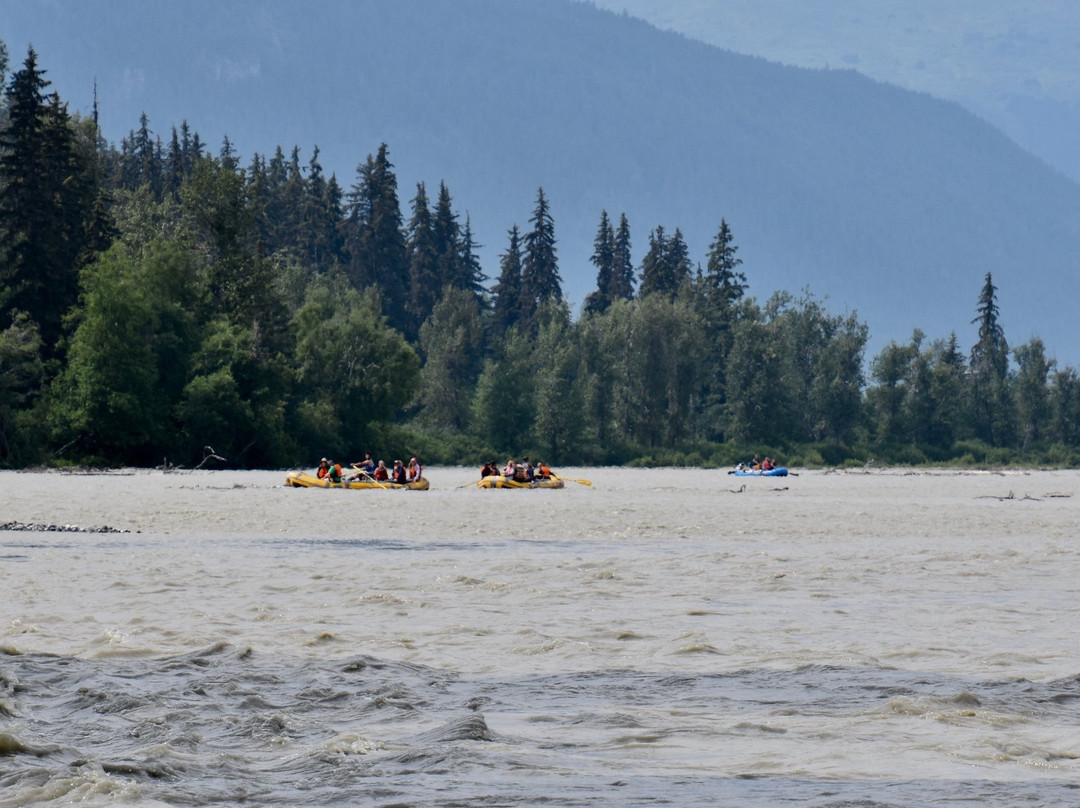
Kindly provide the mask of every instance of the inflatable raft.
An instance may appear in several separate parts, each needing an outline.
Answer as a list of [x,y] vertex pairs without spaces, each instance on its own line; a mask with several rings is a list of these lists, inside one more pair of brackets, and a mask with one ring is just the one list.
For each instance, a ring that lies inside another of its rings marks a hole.
[[285,485],[290,487],[319,488],[330,488],[356,490],[384,489],[424,491],[429,490],[429,481],[423,477],[417,481],[405,484],[398,484],[386,482],[379,482],[369,479],[365,479],[335,483],[327,479],[321,479],[314,475],[303,472],[290,472],[286,478]]
[[745,477],[756,476],[775,477],[785,477],[789,474],[787,467],[777,467],[777,468],[766,470],[737,469],[729,473],[736,476]]
[[540,479],[529,482],[518,481],[504,476],[492,475],[483,478],[477,482],[477,488],[518,488],[533,489],[537,488],[558,489],[564,488],[564,481],[558,478]]

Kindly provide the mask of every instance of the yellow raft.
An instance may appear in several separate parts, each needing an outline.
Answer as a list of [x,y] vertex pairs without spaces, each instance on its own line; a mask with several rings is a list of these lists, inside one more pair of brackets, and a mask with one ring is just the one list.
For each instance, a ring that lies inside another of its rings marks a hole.
[[559,489],[564,488],[564,481],[555,477],[547,479],[537,479],[532,482],[517,481],[508,477],[497,475],[492,475],[483,478],[477,482],[477,488],[524,488],[529,489],[536,488]]
[[314,475],[303,472],[289,472],[286,478],[285,485],[291,487],[314,488],[328,488],[358,490],[380,489],[387,490],[405,490],[424,491],[429,490],[429,481],[423,477],[417,481],[405,484],[400,484],[385,482],[379,482],[369,479],[365,479],[335,483],[327,479],[321,479]]

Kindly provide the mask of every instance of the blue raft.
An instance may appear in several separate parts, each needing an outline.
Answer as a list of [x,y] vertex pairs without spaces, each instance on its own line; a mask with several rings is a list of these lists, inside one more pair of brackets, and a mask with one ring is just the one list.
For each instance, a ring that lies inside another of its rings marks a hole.
[[773,469],[767,470],[736,469],[729,473],[736,476],[745,477],[756,476],[773,477],[785,477],[789,474],[787,467],[778,467]]

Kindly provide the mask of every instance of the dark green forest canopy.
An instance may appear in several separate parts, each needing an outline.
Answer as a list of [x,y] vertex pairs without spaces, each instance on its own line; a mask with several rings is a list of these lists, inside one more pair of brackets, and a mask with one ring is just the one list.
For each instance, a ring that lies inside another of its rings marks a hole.
[[929,340],[920,332],[866,361],[868,326],[853,313],[834,314],[812,292],[776,292],[763,302],[747,296],[747,274],[727,211],[705,256],[693,257],[679,227],[648,222],[641,260],[634,262],[631,224],[623,212],[598,211],[593,255],[597,284],[579,313],[571,312],[562,290],[557,212],[541,187],[522,226],[510,221],[497,268],[488,274],[479,263],[470,218],[461,216],[444,181],[432,197],[425,182],[401,195],[387,143],[360,160],[348,187],[297,148],[242,159],[227,139],[214,154],[186,122],[162,136],[145,115],[117,147],[103,141],[93,119],[70,114],[32,51],[6,75],[0,126],[0,464],[10,467],[55,463],[155,465],[281,467],[312,463],[317,457],[422,456],[427,462],[466,463],[525,453],[558,464],[730,464],[757,450],[792,464],[858,462],[1077,463],[1080,440],[1080,379],[1072,368],[1057,369],[1038,338],[1011,349],[1000,326],[997,290],[989,273],[973,298],[979,341],[966,349],[952,336]]

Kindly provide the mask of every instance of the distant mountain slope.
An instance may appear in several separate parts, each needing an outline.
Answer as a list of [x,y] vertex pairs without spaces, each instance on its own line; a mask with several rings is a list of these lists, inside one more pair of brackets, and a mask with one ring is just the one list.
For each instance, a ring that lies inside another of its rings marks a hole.
[[1005,131],[1011,138],[1073,179],[1080,182],[1080,152],[1075,145],[1075,133],[1080,127],[1080,47],[1080,4],[1050,0],[947,0],[876,0],[872,3],[839,3],[834,0],[582,0],[616,12],[625,11],[665,30],[672,30],[722,48],[808,69],[851,67],[872,78],[960,103]]
[[970,322],[985,272],[993,271],[1007,337],[1017,344],[1038,333],[1064,362],[1078,363],[1080,339],[1069,318],[1080,288],[1080,188],[1049,169],[960,106],[874,82],[851,71],[807,71],[734,54],[572,0],[454,0],[336,0],[313,5],[287,0],[245,4],[56,1],[11,5],[3,36],[17,66],[31,40],[60,92],[77,109],[88,110],[93,79],[97,79],[106,135],[117,142],[145,110],[162,137],[185,117],[215,148],[226,132],[242,156],[299,144],[305,161],[317,144],[323,166],[349,187],[358,164],[384,140],[397,167],[403,204],[414,194],[416,181],[447,182],[459,210],[470,215],[486,271],[493,276],[511,224],[526,225],[540,185],[553,206],[565,291],[579,304],[596,280],[588,258],[601,209],[628,214],[639,258],[652,227],[682,228],[694,259],[702,261],[722,216],[731,224],[754,294],[808,287],[836,310],[855,308],[871,327],[874,352],[888,339],[906,340],[917,326],[935,338],[956,330],[966,346],[975,340]]

